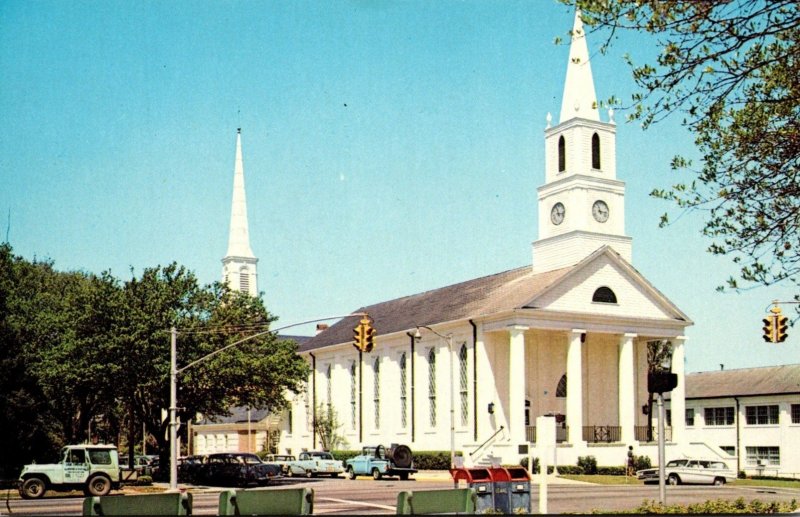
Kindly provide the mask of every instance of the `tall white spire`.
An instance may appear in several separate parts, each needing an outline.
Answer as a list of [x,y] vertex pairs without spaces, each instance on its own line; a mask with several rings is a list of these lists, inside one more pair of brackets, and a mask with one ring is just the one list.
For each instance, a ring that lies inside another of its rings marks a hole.
[[248,258],[255,258],[250,246],[244,177],[241,143],[241,129],[237,129],[235,164],[231,216],[228,247],[226,256],[232,256]]
[[258,261],[250,246],[246,199],[241,141],[241,128],[237,132],[233,188],[228,248],[226,255],[223,259],[223,279],[232,289],[247,292],[255,297],[258,293],[256,265]]
[[599,114],[585,33],[579,10],[576,10],[574,22],[568,63],[559,122],[563,123],[572,118],[578,117],[590,120],[599,121]]

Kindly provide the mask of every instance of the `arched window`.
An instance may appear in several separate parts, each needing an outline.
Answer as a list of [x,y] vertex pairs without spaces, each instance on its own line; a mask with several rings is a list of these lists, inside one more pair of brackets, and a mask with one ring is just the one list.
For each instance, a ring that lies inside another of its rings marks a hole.
[[431,348],[428,353],[429,385],[429,390],[428,394],[429,402],[429,423],[431,427],[435,427],[437,422],[436,403],[436,358],[435,349]]
[[615,293],[609,288],[605,286],[602,286],[595,291],[592,298],[593,302],[606,303],[617,304],[617,299]]
[[400,358],[399,364],[400,372],[400,383],[401,421],[401,427],[405,429],[407,425],[407,365],[406,354],[404,352]]
[[600,140],[600,139],[597,133],[594,133],[591,140],[592,158],[592,168],[600,170],[601,166]]
[[356,367],[356,362],[351,360],[350,367],[350,409],[351,409],[350,413],[351,429],[355,429],[357,421],[357,400],[356,396],[357,392]]
[[564,373],[559,381],[556,390],[556,397],[563,398],[567,396],[567,377]]
[[377,356],[373,364],[374,398],[373,400],[374,404],[374,429],[380,429],[380,358]]
[[558,172],[563,172],[566,168],[566,150],[565,139],[563,135],[559,137],[558,146]]
[[467,348],[465,344],[462,345],[459,352],[459,384],[460,406],[460,420],[462,426],[466,426],[468,422],[469,412],[468,386],[467,363]]

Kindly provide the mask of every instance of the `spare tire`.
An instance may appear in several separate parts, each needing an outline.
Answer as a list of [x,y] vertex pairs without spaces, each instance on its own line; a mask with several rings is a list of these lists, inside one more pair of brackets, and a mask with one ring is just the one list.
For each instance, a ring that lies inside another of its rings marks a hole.
[[405,445],[399,445],[393,444],[387,451],[387,456],[394,464],[397,468],[410,468],[413,463],[413,458],[411,449]]

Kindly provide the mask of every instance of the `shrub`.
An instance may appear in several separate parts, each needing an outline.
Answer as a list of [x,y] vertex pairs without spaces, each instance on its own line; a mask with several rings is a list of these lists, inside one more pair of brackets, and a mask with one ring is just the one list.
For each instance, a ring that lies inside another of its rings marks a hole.
[[635,471],[647,469],[652,468],[651,459],[647,456],[634,456],[634,469]]
[[621,466],[601,466],[597,468],[597,475],[623,476],[626,474],[626,468]]
[[597,459],[593,456],[582,456],[578,458],[577,465],[582,469],[585,474],[592,475],[597,473]]
[[520,461],[520,465],[528,470],[532,474],[538,474],[540,471],[540,465],[538,456],[533,458],[533,469],[529,468],[528,463],[528,457],[525,457]]
[[147,475],[142,475],[137,478],[135,482],[136,487],[137,486],[148,486],[152,485],[153,481],[152,477]]
[[670,505],[662,505],[654,500],[645,500],[642,505],[628,513],[641,514],[727,514],[740,513],[753,514],[776,513],[786,513],[796,511],[798,507],[797,501],[785,502],[762,502],[758,500],[745,501],[742,497],[734,501],[720,500],[708,500],[704,502],[685,505],[678,504]]

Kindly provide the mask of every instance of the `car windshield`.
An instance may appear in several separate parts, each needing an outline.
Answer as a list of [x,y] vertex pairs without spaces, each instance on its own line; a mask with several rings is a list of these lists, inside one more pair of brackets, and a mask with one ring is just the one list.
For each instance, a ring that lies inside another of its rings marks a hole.
[[687,460],[674,460],[667,463],[666,467],[674,467],[672,468],[686,466],[687,462]]
[[318,453],[312,453],[312,456],[321,459],[334,459],[332,455],[333,454],[322,452]]

